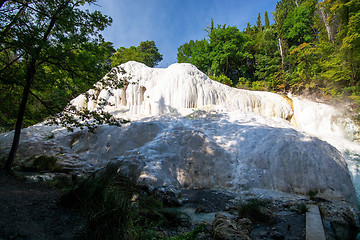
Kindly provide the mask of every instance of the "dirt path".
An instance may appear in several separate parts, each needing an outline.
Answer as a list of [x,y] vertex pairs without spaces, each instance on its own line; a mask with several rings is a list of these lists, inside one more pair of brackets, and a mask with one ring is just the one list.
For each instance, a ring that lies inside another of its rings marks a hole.
[[0,170],[0,239],[73,239],[81,233],[84,220],[79,214],[68,209],[58,206],[57,203],[60,197],[60,191],[49,187],[42,184],[19,181],[2,170]]

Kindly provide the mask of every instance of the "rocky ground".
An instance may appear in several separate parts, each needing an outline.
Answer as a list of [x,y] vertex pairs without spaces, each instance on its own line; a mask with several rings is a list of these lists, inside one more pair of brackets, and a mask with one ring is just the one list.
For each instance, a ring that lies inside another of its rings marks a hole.
[[70,210],[62,207],[57,204],[60,198],[61,194],[58,190],[41,183],[27,182],[21,181],[8,174],[8,173],[0,169],[0,239],[69,239],[73,239],[82,232],[84,220],[79,213]]
[[[185,190],[178,192],[160,190],[158,194],[169,205],[180,205],[176,207],[190,216],[193,222],[191,226],[180,231],[192,230],[198,223],[205,222],[205,230],[197,238],[204,239],[252,239],[283,239],[288,240],[305,239],[305,216],[304,205],[311,203],[318,204],[322,213],[327,239],[352,239],[356,234],[357,213],[345,205],[337,204],[322,200],[311,200],[303,196],[292,197],[288,195],[276,196],[269,194],[249,193],[240,197],[230,193],[208,190]],[[84,220],[80,214],[58,205],[61,194],[58,190],[41,183],[27,182],[22,181],[0,170],[0,239],[75,239],[83,233],[84,227]],[[255,217],[247,204],[260,199],[260,203],[255,210]],[[179,233],[179,229],[163,229],[162,231],[170,236]],[[242,215],[239,215],[239,210],[243,206]]]

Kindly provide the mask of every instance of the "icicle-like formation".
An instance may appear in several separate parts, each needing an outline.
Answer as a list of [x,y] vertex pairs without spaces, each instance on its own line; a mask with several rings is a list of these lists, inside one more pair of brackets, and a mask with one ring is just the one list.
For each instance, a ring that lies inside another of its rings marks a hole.
[[223,84],[212,80],[194,66],[190,64],[174,64],[165,69],[154,69],[137,62],[129,62],[112,69],[101,81],[95,84],[95,88],[88,91],[85,95],[80,95],[70,103],[80,109],[96,110],[100,108],[122,118],[125,114],[129,116],[153,116],[180,111],[181,109],[192,108],[200,108],[206,106],[220,106],[228,111],[239,110],[246,112],[250,112],[265,116],[274,117],[279,117],[285,119],[290,119],[293,114],[291,107],[283,97],[275,93],[263,92],[257,92],[232,88]]
[[[105,110],[117,117],[135,119],[146,118],[126,124],[120,128],[107,125],[98,126],[94,134],[79,128],[70,134],[64,129],[41,124],[23,130],[18,152],[23,160],[33,155],[44,154],[58,157],[63,167],[89,171],[105,166],[110,161],[117,162],[121,173],[143,184],[154,187],[219,188],[225,188],[237,191],[255,188],[305,194],[310,191],[318,190],[329,198],[344,199],[355,206],[357,202],[355,193],[345,160],[338,150],[348,159],[354,159],[350,168],[360,198],[360,170],[356,161],[360,157],[359,145],[350,146],[351,142],[344,141],[344,129],[340,127],[338,111],[330,106],[296,98],[292,101],[277,94],[265,92],[257,92],[235,89],[211,80],[192,65],[188,64],[175,64],[166,69],[153,69],[137,62],[129,62],[113,69],[89,91],[70,102],[78,109]],[[0,158],[6,154],[11,145],[11,133],[0,134]],[[327,143],[294,128],[289,121],[295,111],[295,115],[291,122],[296,122],[299,128],[333,144],[337,149]],[[333,143],[341,143],[342,147]]]

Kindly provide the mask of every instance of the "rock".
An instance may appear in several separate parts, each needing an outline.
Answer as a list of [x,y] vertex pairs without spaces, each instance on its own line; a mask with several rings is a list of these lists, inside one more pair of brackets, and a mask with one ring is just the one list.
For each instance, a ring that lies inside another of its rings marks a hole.
[[335,235],[337,239],[348,240],[353,239],[355,239],[351,237],[352,233],[351,232],[350,225],[348,222],[344,221],[337,221],[335,220],[331,222],[331,225],[334,231]]
[[266,238],[269,234],[269,231],[267,230],[261,230],[258,232],[258,236],[262,238]]
[[281,240],[285,238],[286,237],[282,234],[276,231],[274,233],[273,231],[270,235],[270,236],[272,239]]
[[[140,63],[128,62],[114,68],[89,91],[72,100],[69,104],[79,110],[103,111],[115,118],[134,120],[120,128],[116,126],[98,125],[94,134],[85,129],[77,128],[71,133],[62,127],[52,126],[41,123],[22,130],[22,134],[18,152],[18,157],[23,159],[43,153],[59,157],[59,166],[86,172],[90,172],[103,167],[110,161],[119,163],[119,173],[144,185],[154,188],[168,187],[192,189],[230,189],[235,192],[253,188],[274,190],[284,192],[305,194],[311,190],[335,189],[328,194],[336,194],[336,198],[342,198],[357,206],[357,199],[345,159],[335,147],[305,132],[296,130],[289,121],[294,113],[291,103],[282,96],[274,93],[251,91],[233,88],[212,80],[194,66],[189,64],[174,64],[165,69],[152,69]],[[0,158],[8,153],[11,143],[13,133],[0,133]],[[298,125],[301,116],[307,117],[306,111],[296,118]],[[298,110],[303,105],[296,104]],[[62,153],[58,156],[60,148]]]
[[242,218],[237,221],[237,228],[242,231],[245,232],[247,232],[247,234],[250,234],[253,229],[253,224],[251,220],[247,218]]
[[154,192],[156,195],[160,197],[165,207],[177,207],[182,205],[182,203],[180,199],[179,198],[180,193],[175,189],[173,188],[163,188],[159,189],[155,189]]
[[238,228],[236,223],[232,220],[221,214],[215,214],[215,219],[212,225],[213,233],[213,238],[216,240],[251,240],[251,239],[248,235],[248,230],[244,230],[242,231]]
[[250,199],[249,201],[245,201],[239,205],[238,209],[239,217],[245,217],[250,219],[255,222],[269,222],[272,217],[272,212],[269,208],[268,203],[265,201],[257,199]]
[[197,207],[195,211],[196,214],[203,213],[207,212],[207,210],[205,206],[201,205]]
[[356,234],[360,231],[359,215],[359,211],[344,203],[345,202],[337,201],[330,202],[320,202],[319,207],[323,220],[323,221],[327,223],[327,227],[324,228],[326,235],[334,235],[336,239],[348,240],[356,238]]

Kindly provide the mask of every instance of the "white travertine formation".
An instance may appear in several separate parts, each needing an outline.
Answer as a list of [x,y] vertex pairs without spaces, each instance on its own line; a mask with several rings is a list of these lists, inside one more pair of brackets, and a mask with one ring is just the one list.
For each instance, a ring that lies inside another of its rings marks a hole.
[[[130,117],[136,115],[139,117],[154,116],[177,111],[187,108],[200,108],[206,106],[223,106],[227,111],[240,110],[246,112],[250,112],[264,116],[279,117],[286,119],[290,119],[293,114],[291,107],[285,98],[277,94],[266,92],[258,92],[232,88],[223,84],[212,80],[194,66],[190,64],[174,64],[165,69],[158,69],[150,68],[143,64],[135,62],[129,62],[112,69],[112,71],[104,77],[102,81],[96,84],[96,90],[89,90],[86,94],[80,95],[70,103],[80,109],[96,110],[100,108],[112,113],[119,113],[123,118],[125,114]],[[127,85],[122,89],[112,87],[126,80]],[[87,101],[85,95],[90,99]]]
[[[110,161],[118,163],[121,173],[151,187],[224,188],[236,191],[254,188],[270,189],[279,191],[305,194],[311,190],[326,191],[328,196],[340,197],[356,206],[357,200],[346,162],[342,154],[346,152],[346,147],[337,149],[326,142],[334,138],[345,139],[341,129],[334,128],[332,123],[325,125],[335,117],[328,118],[327,105],[318,110],[310,101],[294,98],[293,107],[291,101],[277,94],[266,92],[256,92],[231,88],[210,79],[191,64],[175,64],[165,69],[153,69],[137,62],[129,62],[114,69],[96,84],[94,88],[72,100],[71,104],[78,109],[104,110],[116,117],[130,119],[131,123],[119,127],[103,125],[98,127],[94,135],[86,130],[77,129],[72,133],[58,127],[39,124],[23,130],[18,156],[24,158],[37,154],[57,155],[63,166],[78,170],[90,171],[103,166]],[[12,132],[0,135],[0,157],[8,152],[11,142]],[[48,139],[50,134],[54,134],[54,138]],[[297,122],[298,129],[292,123]]]

